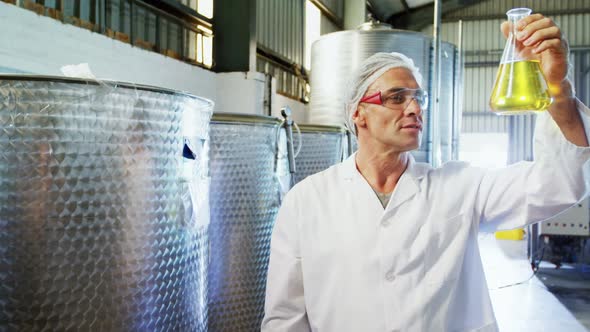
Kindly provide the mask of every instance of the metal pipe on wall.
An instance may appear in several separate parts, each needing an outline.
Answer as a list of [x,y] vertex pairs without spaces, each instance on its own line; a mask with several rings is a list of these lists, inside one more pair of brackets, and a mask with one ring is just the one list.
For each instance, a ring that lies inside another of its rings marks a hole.
[[432,105],[432,111],[431,120],[429,126],[432,140],[429,142],[433,145],[430,150],[430,162],[435,167],[441,165],[441,143],[440,128],[438,128],[440,121],[440,106],[439,102],[440,94],[440,78],[441,66],[440,68],[441,56],[440,25],[441,19],[441,0],[435,0],[434,5],[433,42],[433,71],[432,92],[433,96]]
[[454,124],[453,122],[452,153],[452,160],[459,160],[460,138],[461,132],[463,99],[462,95],[463,89],[463,47],[462,43],[463,33],[463,21],[459,19],[458,26],[457,49],[456,55],[455,82],[454,102],[453,103],[453,116]]

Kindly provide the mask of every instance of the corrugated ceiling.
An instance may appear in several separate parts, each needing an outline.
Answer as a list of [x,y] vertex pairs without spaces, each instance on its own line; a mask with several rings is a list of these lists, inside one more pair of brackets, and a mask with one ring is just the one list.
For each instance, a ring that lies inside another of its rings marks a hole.
[[[433,16],[434,0],[368,0],[374,17],[381,21],[386,22],[397,28],[419,30],[433,21]],[[483,0],[442,0],[441,12],[443,16],[447,13],[473,5]]]

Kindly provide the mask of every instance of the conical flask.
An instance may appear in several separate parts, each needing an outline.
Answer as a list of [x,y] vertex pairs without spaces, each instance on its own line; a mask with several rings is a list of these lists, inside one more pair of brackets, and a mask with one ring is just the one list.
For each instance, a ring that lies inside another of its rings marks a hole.
[[531,48],[526,47],[516,39],[516,23],[521,19],[531,14],[531,9],[525,8],[516,8],[510,10],[506,13],[511,24],[511,28],[503,54],[490,100],[490,107],[494,113],[506,115],[520,114],[544,111],[552,103],[552,98],[550,97],[546,80],[542,73],[539,60],[532,59],[531,52]]

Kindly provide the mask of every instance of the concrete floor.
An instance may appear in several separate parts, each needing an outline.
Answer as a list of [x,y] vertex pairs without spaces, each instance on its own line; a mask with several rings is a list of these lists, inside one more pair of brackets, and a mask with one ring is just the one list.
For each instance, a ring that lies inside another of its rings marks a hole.
[[[496,316],[501,332],[557,331],[578,332],[590,331],[590,265],[579,266],[563,265],[558,271],[553,264],[543,262],[536,276],[527,281],[533,274],[526,253],[526,240],[520,241],[496,240],[493,234],[481,234],[479,240],[481,253],[489,289]],[[523,281],[527,282],[509,287],[504,287]]]

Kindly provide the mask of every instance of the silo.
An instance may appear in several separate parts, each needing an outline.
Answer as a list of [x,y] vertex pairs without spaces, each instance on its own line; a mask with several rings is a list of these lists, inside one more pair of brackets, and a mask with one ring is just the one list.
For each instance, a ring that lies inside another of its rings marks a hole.
[[[208,189],[204,182],[207,166],[205,149],[213,103],[204,99],[169,90],[123,83],[35,76],[0,76],[0,315],[0,331],[63,331],[70,330],[93,331],[205,331],[207,318],[206,283],[208,205],[197,203],[208,200]],[[182,162],[184,142],[192,148],[189,161]],[[186,138],[181,125],[183,117],[190,119]]]

